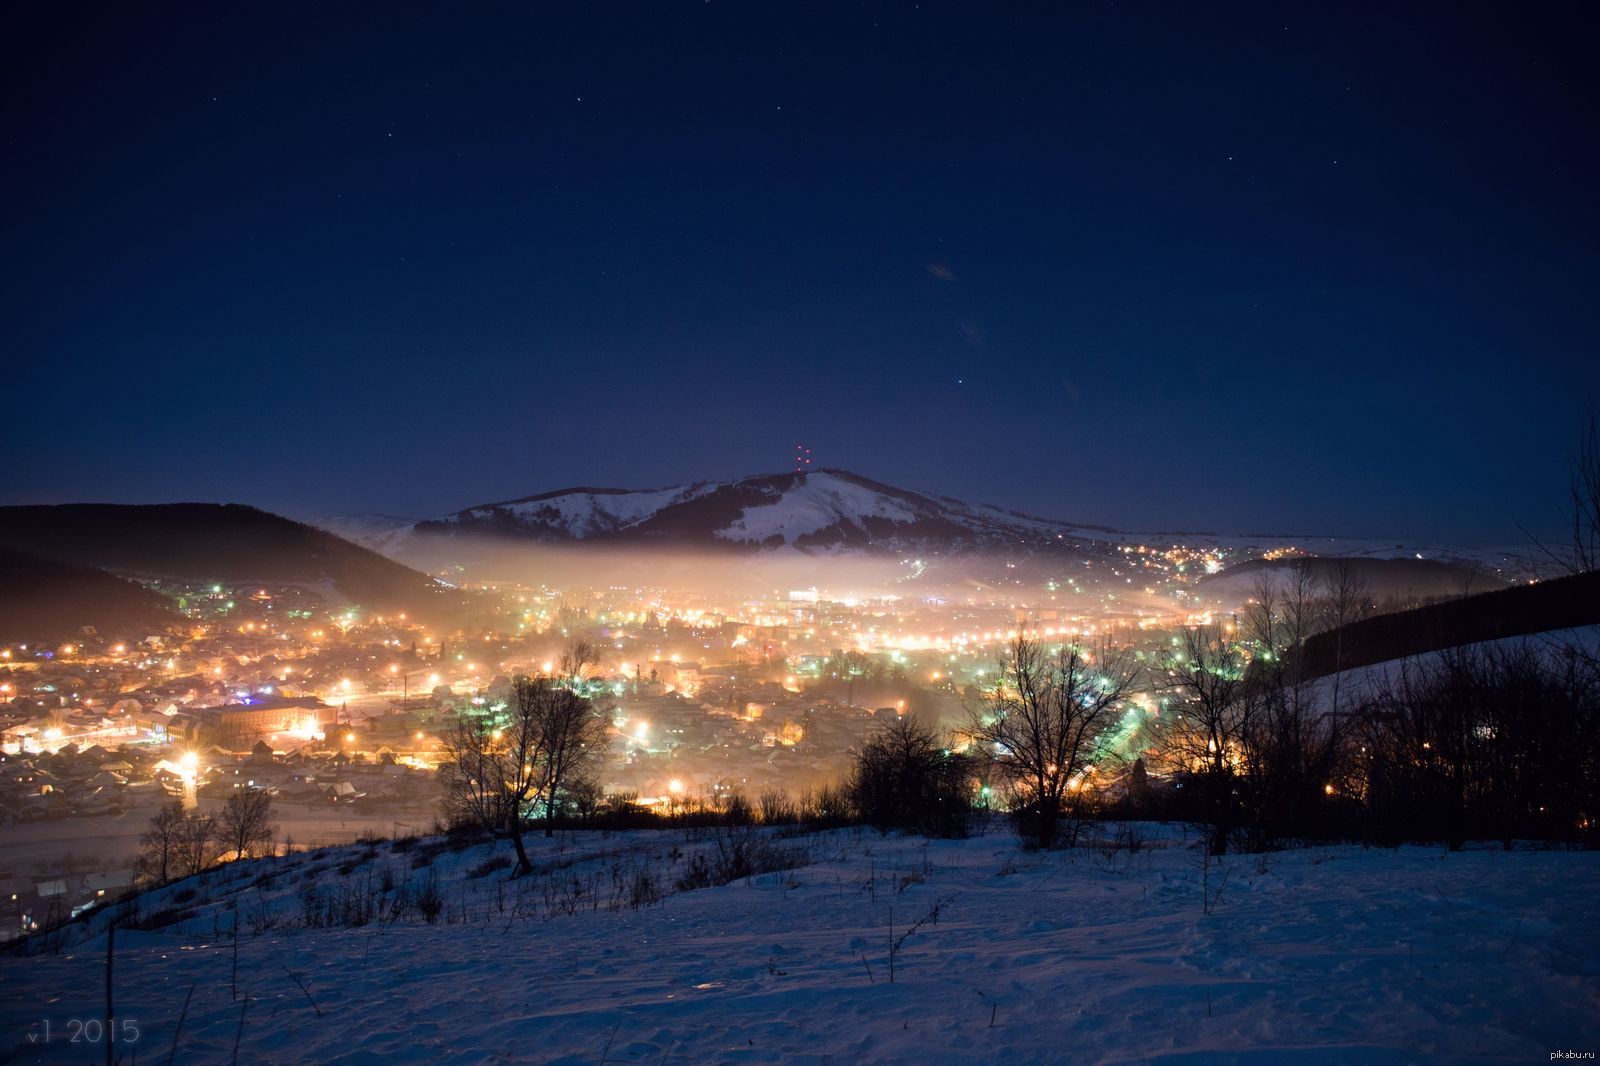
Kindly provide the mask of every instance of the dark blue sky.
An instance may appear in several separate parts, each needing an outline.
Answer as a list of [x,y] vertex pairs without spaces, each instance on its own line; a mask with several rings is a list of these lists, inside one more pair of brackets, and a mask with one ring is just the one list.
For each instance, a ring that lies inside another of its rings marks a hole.
[[1597,381],[1597,89],[1584,10],[1545,8],[1045,4],[1030,6],[731,4],[718,1],[402,13],[392,4],[156,14],[52,5],[10,22],[3,53],[5,412],[3,501],[235,499],[301,515],[372,510],[417,516],[573,484],[652,485],[783,469],[797,439],[820,461],[896,484],[1120,527],[1294,530],[1503,542],[1559,524],[1564,456]]

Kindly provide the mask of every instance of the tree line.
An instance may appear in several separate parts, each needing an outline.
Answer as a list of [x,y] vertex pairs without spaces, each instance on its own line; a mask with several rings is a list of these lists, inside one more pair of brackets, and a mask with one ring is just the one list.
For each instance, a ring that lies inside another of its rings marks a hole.
[[266,792],[240,789],[231,795],[216,814],[184,809],[182,801],[175,799],[160,806],[141,836],[136,873],[144,880],[159,884],[205,872],[229,858],[249,858],[276,853],[278,828],[272,821],[272,800]]

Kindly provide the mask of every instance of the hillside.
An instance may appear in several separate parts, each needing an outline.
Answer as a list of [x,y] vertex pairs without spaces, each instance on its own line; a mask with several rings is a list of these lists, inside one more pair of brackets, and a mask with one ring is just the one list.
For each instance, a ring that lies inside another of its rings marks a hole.
[[1441,603],[1373,617],[1310,637],[1301,652],[1303,676],[1310,678],[1453,647],[1546,632],[1600,625],[1600,573],[1589,573],[1503,589]]
[[297,583],[328,588],[347,601],[379,609],[422,609],[442,606],[448,598],[437,583],[425,575],[325,531],[251,507],[233,504],[188,503],[153,505],[86,504],[0,507],[0,546],[60,562],[147,577],[193,581]]
[[1323,588],[1339,566],[1348,566],[1356,580],[1362,582],[1374,603],[1408,605],[1443,597],[1453,597],[1507,587],[1506,579],[1470,562],[1409,558],[1314,557],[1246,560],[1200,580],[1195,593],[1204,598],[1237,604],[1254,595],[1263,577],[1281,591],[1289,574],[1300,567],[1308,568],[1310,578]]
[[104,637],[139,639],[182,621],[173,604],[162,595],[101,570],[44,559],[0,547],[0,642],[46,641],[52,642],[76,638],[84,626],[92,626]]
[[232,865],[103,909],[26,956],[0,958],[0,1054],[20,1063],[84,1061],[66,1042],[69,1020],[104,1016],[108,917],[115,913],[115,1017],[137,1022],[139,1061],[238,1062],[1032,1063],[1545,1061],[1552,1049],[1595,1046],[1600,853],[1561,851],[1322,848],[1223,858],[1203,882],[1193,842],[1179,827],[1140,826],[1139,851],[1020,852],[1008,834],[935,842],[845,831],[778,838],[797,867],[697,889],[674,884],[715,841],[674,831],[571,833],[528,842],[536,873],[513,881],[494,862],[506,845],[455,845],[438,838],[348,847]]

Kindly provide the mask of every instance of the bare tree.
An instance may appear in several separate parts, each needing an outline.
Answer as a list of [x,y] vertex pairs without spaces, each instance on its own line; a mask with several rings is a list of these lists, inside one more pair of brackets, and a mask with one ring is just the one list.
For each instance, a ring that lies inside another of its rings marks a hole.
[[[1166,688],[1179,698],[1175,713],[1163,719],[1161,730],[1164,746],[1176,772],[1194,784],[1203,819],[1211,826],[1210,853],[1224,854],[1238,815],[1235,789],[1240,774],[1247,738],[1257,706],[1244,690],[1245,664],[1237,646],[1216,626],[1198,626],[1184,630],[1181,647],[1168,658]],[[1267,600],[1272,618],[1276,616],[1275,600]]]
[[190,876],[203,872],[216,864],[220,858],[219,838],[215,821],[210,815],[195,813],[183,818],[177,830],[174,856],[179,875]]
[[176,799],[162,805],[151,819],[149,825],[140,838],[139,872],[159,884],[168,881],[171,873],[178,865],[179,840],[185,818],[182,802]]
[[1101,741],[1113,729],[1134,682],[1135,670],[1125,658],[1104,644],[1092,654],[1070,643],[1052,653],[1026,633],[1020,633],[1000,660],[997,681],[970,710],[967,731],[982,753],[993,758],[996,771],[1021,802],[1019,813],[1024,839],[1033,846],[1045,849],[1056,844],[1059,817],[1068,816],[1074,838],[1087,787],[1086,779],[1102,756]]
[[1577,446],[1569,453],[1568,521],[1571,527],[1569,548],[1556,548],[1522,527],[1537,554],[1573,574],[1590,573],[1600,568],[1600,412],[1592,407],[1578,438]]
[[557,677],[566,687],[582,691],[589,685],[592,675],[599,662],[599,650],[593,643],[586,640],[577,640],[568,645],[561,655],[557,669]]
[[603,715],[597,712],[591,700],[568,688],[546,686],[542,694],[539,716],[542,730],[540,748],[543,759],[542,788],[546,814],[545,837],[553,837],[555,820],[570,790],[575,784],[590,779],[593,765],[604,756],[610,724]]
[[238,858],[252,857],[260,848],[271,845],[279,828],[271,821],[272,813],[271,797],[266,792],[243,790],[234,793],[225,804],[216,825],[225,850],[230,851]]
[[517,858],[514,877],[533,871],[522,838],[525,810],[540,793],[543,772],[543,734],[541,704],[544,692],[550,690],[550,680],[521,677],[514,680],[512,695],[504,715],[463,712],[443,742],[446,758],[440,768],[447,812],[454,822],[474,825],[512,842]]
[[1448,648],[1420,660],[1403,662],[1381,679],[1358,716],[1361,795],[1374,837],[1383,842],[1445,839],[1453,849],[1472,839],[1551,839],[1600,845],[1600,672],[1593,662],[1573,657],[1563,641],[1538,639]]
[[1573,456],[1570,487],[1573,549],[1573,571],[1581,573],[1592,572],[1600,568],[1600,414],[1591,413]]
[[1311,685],[1282,680],[1275,684],[1258,685],[1240,694],[1240,710],[1244,719],[1240,735],[1242,755],[1235,769],[1243,784],[1242,803],[1247,814],[1248,844],[1251,850],[1262,850],[1287,838],[1314,835],[1323,829],[1327,792],[1335,779],[1343,779],[1346,726],[1344,719],[1325,710]]
[[1311,558],[1298,558],[1290,564],[1284,590],[1282,612],[1282,622],[1275,661],[1285,661],[1286,668],[1297,674],[1299,670],[1296,654],[1310,636],[1319,631],[1325,625],[1324,610],[1325,605],[1318,595],[1319,586]]
[[1317,595],[1318,585],[1310,559],[1296,559],[1283,569],[1281,577],[1273,570],[1263,570],[1258,576],[1251,599],[1244,612],[1244,635],[1255,644],[1255,657],[1265,666],[1279,671],[1307,639],[1323,625],[1323,604]]
[[829,664],[835,677],[845,681],[847,690],[846,701],[847,705],[854,705],[854,687],[857,679],[868,672],[870,661],[867,655],[859,649],[852,649],[835,650],[830,657]]
[[536,806],[543,803],[547,836],[553,835],[554,823],[567,791],[584,778],[603,754],[610,724],[578,690],[594,657],[586,645],[578,644],[563,657],[560,682],[548,677],[514,679],[510,701],[501,713],[462,714],[444,742],[447,757],[441,768],[449,816],[510,840],[517,855],[516,877],[533,870],[522,837],[525,820]]
[[459,713],[451,730],[441,738],[446,755],[439,768],[441,782],[444,787],[446,813],[453,824],[474,825],[499,835],[508,819],[508,811],[514,809],[526,793],[519,797],[511,791],[529,783],[523,777],[511,782],[504,780],[509,744],[503,742],[504,731],[490,714]]
[[[1240,631],[1241,637],[1254,643],[1256,661],[1268,662],[1276,655],[1281,641],[1282,618],[1277,586],[1270,571],[1265,569],[1257,575],[1250,599],[1245,606]],[[1208,644],[1212,638],[1220,638],[1220,634],[1205,626]],[[1185,652],[1197,650],[1186,646]]]
[[586,824],[593,822],[605,805],[606,795],[603,787],[599,780],[591,776],[586,776],[573,782],[566,790],[568,804],[581,823]]
[[789,824],[798,818],[798,808],[785,791],[775,788],[762,791],[758,801],[762,824],[770,825]]
[[1371,614],[1372,599],[1369,585],[1360,574],[1353,560],[1343,557],[1337,560],[1323,578],[1323,590],[1327,603],[1327,618],[1331,631],[1328,635],[1333,647],[1333,672],[1330,679],[1329,712],[1336,715],[1341,712],[1345,683],[1343,675],[1347,662],[1349,636],[1345,627],[1363,620]]

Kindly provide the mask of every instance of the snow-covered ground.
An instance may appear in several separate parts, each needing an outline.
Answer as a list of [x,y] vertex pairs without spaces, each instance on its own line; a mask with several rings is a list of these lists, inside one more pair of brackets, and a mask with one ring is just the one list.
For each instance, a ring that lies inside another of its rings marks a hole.
[[[1323,709],[1332,709],[1337,695],[1338,707],[1348,710],[1376,698],[1385,690],[1400,683],[1406,676],[1421,679],[1440,666],[1446,652],[1434,651],[1385,661],[1329,675],[1311,682],[1312,699]],[[1478,655],[1509,652],[1521,648],[1529,649],[1558,667],[1567,652],[1574,649],[1590,656],[1600,654],[1600,626],[1584,626],[1453,646],[1448,652],[1466,652]]]
[[[682,891],[635,910],[616,890],[647,868],[674,878],[706,843],[675,832],[588,834],[533,842],[539,873],[511,883],[503,870],[469,876],[493,851],[486,845],[451,854],[428,845],[357,847],[227,867],[201,886],[178,927],[116,933],[116,1018],[138,1026],[137,1061],[164,1061],[191,986],[177,1062],[229,1062],[237,1036],[240,1062],[923,1062],[1548,1062],[1553,1051],[1600,1051],[1600,854],[1552,851],[1324,848],[1226,859],[1203,879],[1198,853],[1178,828],[1147,826],[1142,850],[1023,854],[1003,833],[934,844],[847,830],[778,842],[808,849],[810,864],[713,888]],[[85,927],[67,939],[62,954],[0,959],[0,1050],[21,1062],[98,1062],[104,1048],[68,1041],[104,1009],[105,935]],[[355,928],[303,928],[307,893],[411,892],[426,881],[438,886],[445,908],[434,926],[415,915]],[[177,905],[180,884],[143,903],[142,913]]]

